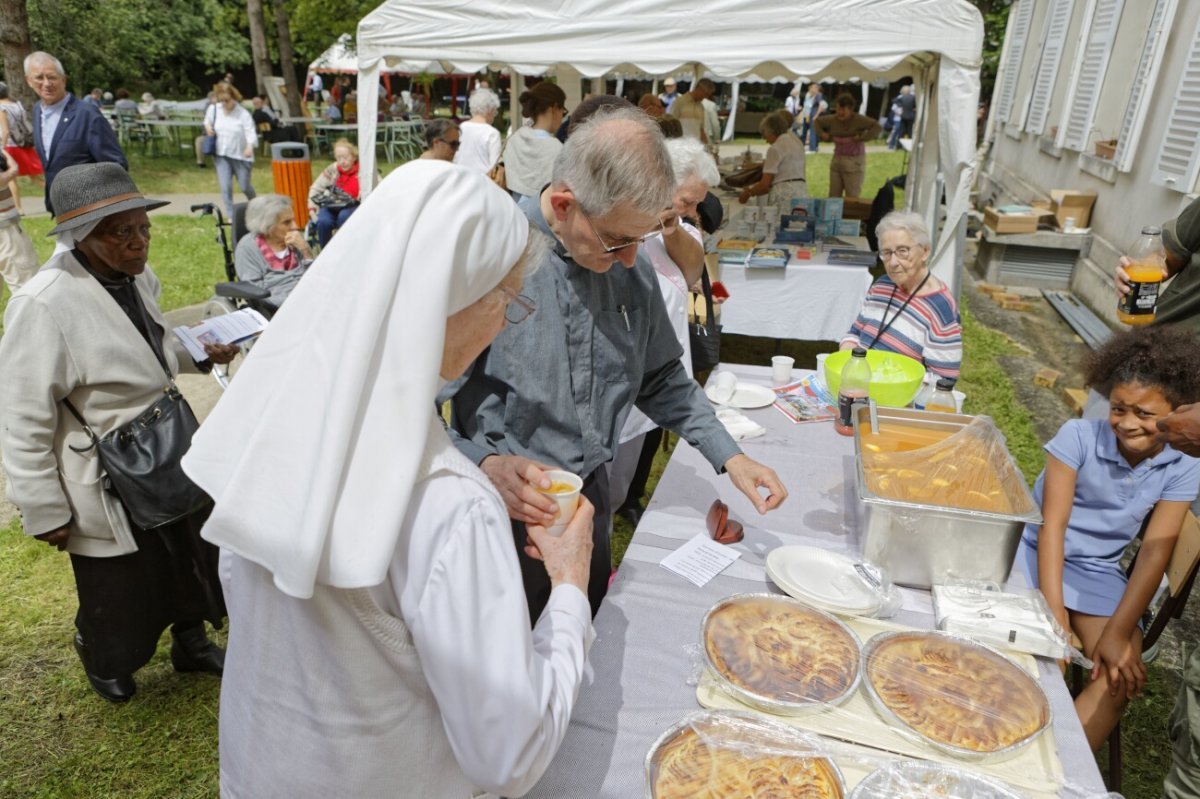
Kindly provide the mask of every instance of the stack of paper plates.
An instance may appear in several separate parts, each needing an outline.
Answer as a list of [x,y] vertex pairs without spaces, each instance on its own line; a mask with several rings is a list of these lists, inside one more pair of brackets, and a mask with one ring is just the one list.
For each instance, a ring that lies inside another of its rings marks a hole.
[[787,594],[820,609],[837,614],[855,616],[869,616],[875,613],[882,603],[879,587],[860,572],[856,561],[848,556],[815,547],[805,546],[782,546],[770,552],[766,560],[766,572],[769,578]]

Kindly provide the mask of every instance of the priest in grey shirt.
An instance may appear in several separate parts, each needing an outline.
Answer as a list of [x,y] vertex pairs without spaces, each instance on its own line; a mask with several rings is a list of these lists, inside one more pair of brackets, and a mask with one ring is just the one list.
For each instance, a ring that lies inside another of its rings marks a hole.
[[670,209],[675,176],[658,126],[638,109],[601,110],[572,134],[555,162],[549,187],[521,202],[530,222],[554,243],[539,269],[526,276],[523,294],[537,309],[527,320],[507,326],[461,381],[450,386],[442,399],[452,396],[452,435],[458,448],[484,470],[501,494],[514,521],[514,535],[532,618],[536,621],[552,589],[534,550],[527,549],[524,522],[552,524],[557,505],[534,488],[551,485],[542,469],[564,468],[585,478],[584,493],[595,506],[593,559],[588,593],[594,614],[606,591],[610,568],[609,532],[611,515],[604,465],[612,460],[627,413],[635,403],[652,420],[691,442],[718,472],[725,471],[762,514],[780,504],[787,495],[775,472],[744,455],[716,418],[711,405],[680,363],[682,351],[665,310],[652,266],[638,251],[641,241],[659,232]]

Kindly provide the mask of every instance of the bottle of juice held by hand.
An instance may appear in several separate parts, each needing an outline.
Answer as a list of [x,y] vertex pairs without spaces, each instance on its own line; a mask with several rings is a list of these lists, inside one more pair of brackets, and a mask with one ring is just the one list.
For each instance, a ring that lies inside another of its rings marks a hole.
[[1141,236],[1128,256],[1131,262],[1126,269],[1132,289],[1118,303],[1117,316],[1122,323],[1129,325],[1147,325],[1154,321],[1156,304],[1161,284],[1166,276],[1165,250],[1162,241],[1160,227],[1150,226],[1143,228]]
[[838,396],[838,407],[839,415],[835,422],[835,430],[840,434],[849,436],[853,434],[852,406],[855,402],[866,401],[868,397],[871,371],[866,358],[867,350],[861,347],[857,347],[852,350],[852,356],[842,370]]

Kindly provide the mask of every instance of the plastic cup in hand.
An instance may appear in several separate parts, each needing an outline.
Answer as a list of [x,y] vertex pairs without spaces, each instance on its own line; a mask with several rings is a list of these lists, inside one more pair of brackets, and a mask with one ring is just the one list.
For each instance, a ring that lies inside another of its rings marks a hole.
[[733,373],[725,371],[719,371],[710,378],[713,382],[713,388],[711,394],[712,398],[717,402],[723,404],[727,404],[732,400],[737,388],[737,379]]
[[554,536],[561,536],[577,509],[583,482],[579,476],[573,473],[561,470],[549,470],[544,473],[552,481],[549,488],[538,488],[539,492],[552,498],[558,503],[559,511],[556,521],[552,525],[547,527],[547,532]]
[[788,356],[778,355],[772,357],[771,361],[772,367],[772,377],[773,385],[778,387],[785,385],[791,381],[792,369],[794,365],[794,358]]

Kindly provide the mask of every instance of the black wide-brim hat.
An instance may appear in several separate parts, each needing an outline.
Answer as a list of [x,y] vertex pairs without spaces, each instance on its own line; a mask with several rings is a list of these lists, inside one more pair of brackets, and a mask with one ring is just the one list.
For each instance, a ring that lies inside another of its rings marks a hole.
[[118,213],[139,208],[150,210],[168,205],[169,201],[153,200],[143,196],[125,169],[115,162],[104,162],[70,166],[65,168],[55,176],[50,189],[50,199],[56,215],[56,225],[47,235],[54,235],[81,227]]

